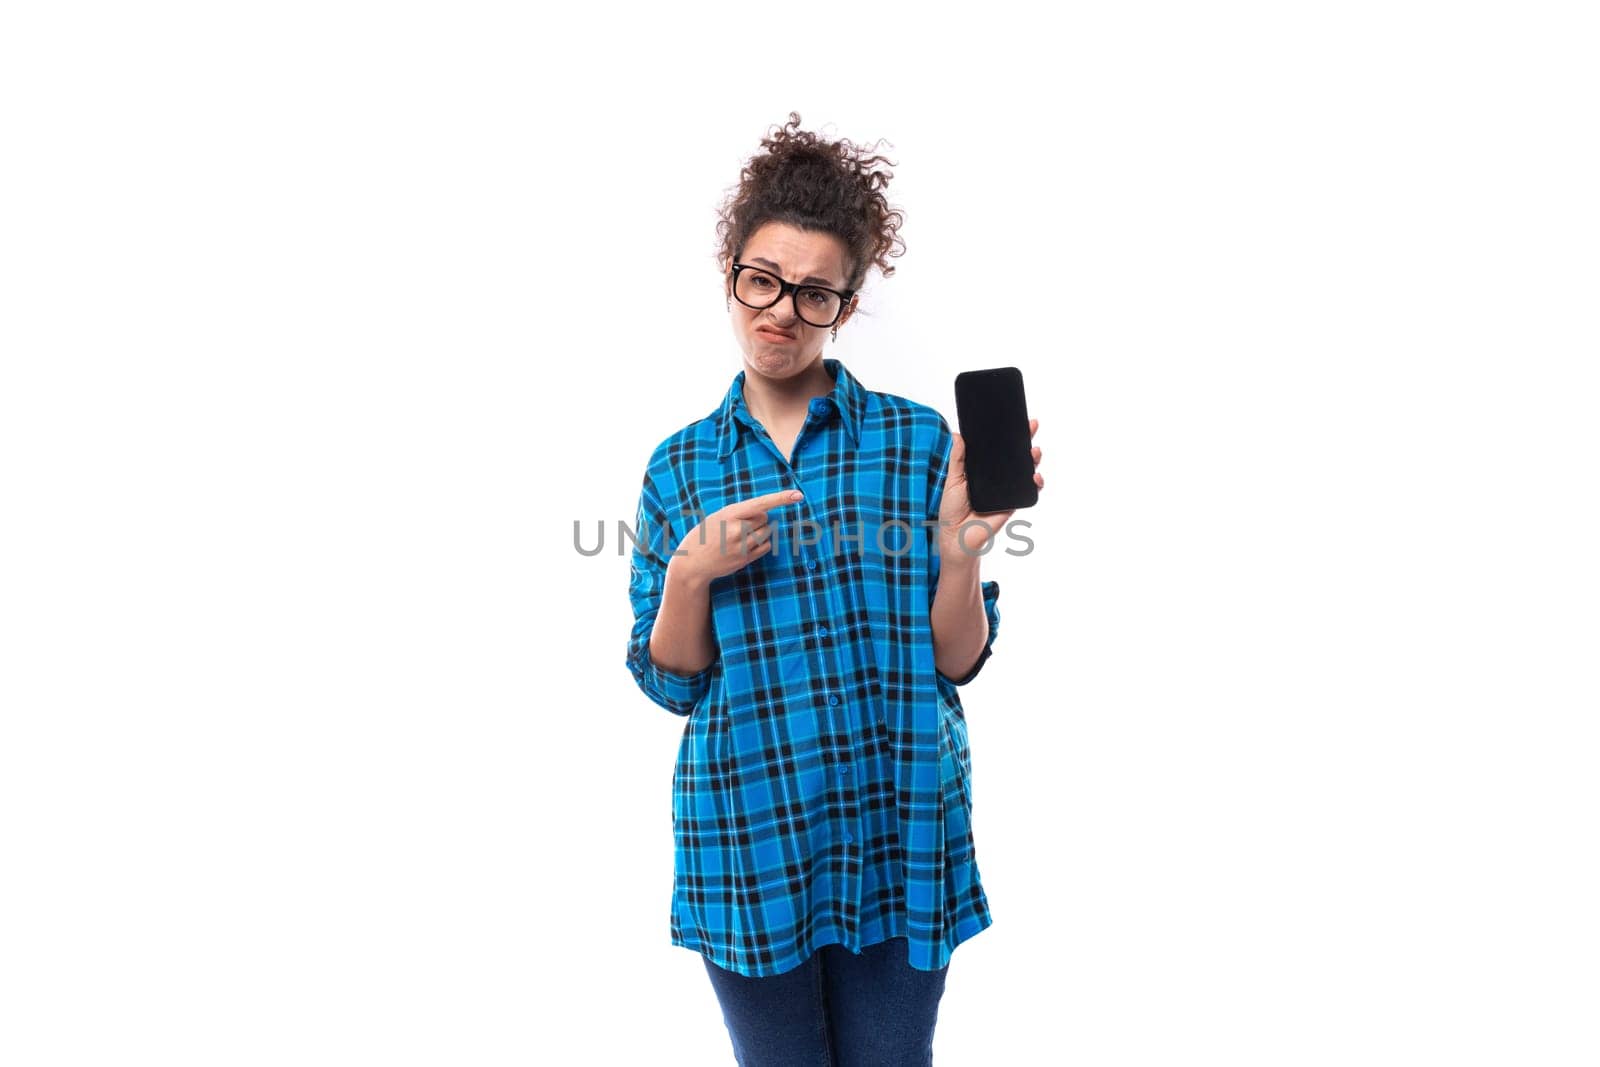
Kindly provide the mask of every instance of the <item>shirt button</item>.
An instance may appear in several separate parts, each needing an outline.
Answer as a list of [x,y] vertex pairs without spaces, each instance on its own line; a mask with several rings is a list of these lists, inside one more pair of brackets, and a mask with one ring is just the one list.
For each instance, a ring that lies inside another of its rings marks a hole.
[[818,566],[818,562],[814,559],[809,559],[807,562],[807,568],[814,571]]
[[846,831],[843,835],[843,840],[847,843],[851,843],[854,839],[852,834]]
[[845,765],[840,765],[839,770],[841,774],[846,774],[850,773],[851,767],[847,764],[843,764]]
[[839,703],[839,699],[837,695],[829,695],[829,703],[833,705],[837,705]]
[[828,632],[828,627],[824,624],[819,624],[817,628],[817,633],[821,635],[826,635]]

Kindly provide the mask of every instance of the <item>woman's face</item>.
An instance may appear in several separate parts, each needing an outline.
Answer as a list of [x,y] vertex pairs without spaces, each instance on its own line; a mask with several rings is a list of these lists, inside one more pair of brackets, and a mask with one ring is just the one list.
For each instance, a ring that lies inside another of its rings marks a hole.
[[[743,351],[747,368],[772,379],[794,378],[818,359],[823,345],[830,339],[830,327],[813,326],[797,317],[792,294],[765,309],[750,308],[732,296],[734,275],[730,265],[725,277],[725,290],[731,301],[732,327]],[[757,229],[746,242],[738,262],[749,264],[790,282],[816,284],[842,291],[846,286],[846,249],[842,241],[829,234],[804,231],[785,223],[769,222]],[[857,299],[853,298],[834,326],[842,325],[852,313]]]

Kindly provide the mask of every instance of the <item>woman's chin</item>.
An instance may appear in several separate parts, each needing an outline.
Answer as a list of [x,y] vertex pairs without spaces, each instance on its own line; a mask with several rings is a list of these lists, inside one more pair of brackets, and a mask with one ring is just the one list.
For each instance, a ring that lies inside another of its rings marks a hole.
[[786,377],[801,370],[802,362],[797,351],[771,346],[758,342],[752,350],[750,360],[755,369],[770,377]]

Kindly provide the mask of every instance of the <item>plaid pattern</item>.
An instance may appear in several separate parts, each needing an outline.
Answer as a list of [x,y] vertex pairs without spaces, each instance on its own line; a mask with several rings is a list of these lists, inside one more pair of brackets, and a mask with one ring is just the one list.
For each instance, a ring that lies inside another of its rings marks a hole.
[[[957,687],[972,681],[989,657],[999,622],[997,581],[981,582],[990,635],[978,662],[965,678],[949,679],[935,668],[930,613],[940,566],[930,521],[937,518],[953,441],[940,412],[899,396],[865,389],[836,359],[823,360],[836,385],[827,397],[814,398],[789,463],[744,404],[742,370],[716,411],[669,436],[656,447],[643,477],[630,575],[633,624],[626,661],[637,684],[653,702],[685,719],[672,782],[675,863],[670,940],[746,976],[768,976],[799,966],[821,945],[839,942],[855,951],[895,936],[908,937],[911,966],[929,971],[946,965],[955,946],[991,924],[970,828],[972,789],[967,731]],[[707,513],[753,496],[798,486],[806,498],[769,511],[773,548],[710,586],[716,657],[703,671],[686,675],[660,669],[647,650],[671,552]]]

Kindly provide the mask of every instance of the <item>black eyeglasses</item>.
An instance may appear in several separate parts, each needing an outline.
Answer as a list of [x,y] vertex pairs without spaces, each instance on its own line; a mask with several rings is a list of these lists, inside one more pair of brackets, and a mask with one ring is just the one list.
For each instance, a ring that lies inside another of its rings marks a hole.
[[759,310],[772,307],[786,296],[791,296],[796,313],[801,320],[814,327],[825,328],[833,326],[857,290],[840,291],[818,285],[790,283],[771,273],[747,264],[735,263],[731,268],[734,274],[734,295],[743,305]]

